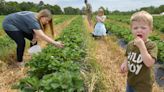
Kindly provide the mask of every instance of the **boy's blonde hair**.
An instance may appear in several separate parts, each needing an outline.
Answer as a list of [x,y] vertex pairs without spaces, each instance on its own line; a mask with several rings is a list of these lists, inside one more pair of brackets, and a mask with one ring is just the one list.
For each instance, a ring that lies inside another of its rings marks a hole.
[[142,21],[146,23],[148,23],[148,24],[152,30],[153,28],[153,19],[152,15],[145,11],[140,11],[135,13],[131,16],[130,23],[131,27],[132,26],[132,22],[135,21],[139,22]]

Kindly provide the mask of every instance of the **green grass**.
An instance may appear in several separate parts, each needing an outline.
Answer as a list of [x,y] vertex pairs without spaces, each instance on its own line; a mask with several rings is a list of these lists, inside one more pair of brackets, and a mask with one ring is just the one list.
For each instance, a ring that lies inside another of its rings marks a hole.
[[2,23],[5,17],[6,16],[0,16],[0,32],[1,32],[3,28],[2,27]]

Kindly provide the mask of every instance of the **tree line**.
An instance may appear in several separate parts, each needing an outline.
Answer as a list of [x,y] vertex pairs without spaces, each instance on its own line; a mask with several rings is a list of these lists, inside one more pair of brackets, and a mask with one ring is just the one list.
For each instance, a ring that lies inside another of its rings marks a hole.
[[41,0],[38,4],[31,2],[24,2],[20,3],[13,1],[6,2],[5,0],[0,0],[0,15],[5,15],[16,12],[23,11],[30,11],[37,12],[42,9],[46,9],[45,8],[50,10],[52,13],[53,14],[59,15],[61,14],[74,15],[78,14],[82,14],[82,10],[78,9],[80,8],[66,7],[65,6],[64,11],[62,11],[61,7],[57,5],[44,4],[43,0],[42,2]]
[[[42,2],[41,0],[38,4],[31,2],[25,2],[17,3],[19,2],[10,1],[6,2],[5,0],[0,0],[0,15],[5,15],[16,12],[23,11],[32,11],[37,12],[42,9],[48,9],[53,13],[51,14],[61,15],[59,14],[74,15],[85,14],[85,7],[82,8],[82,9],[70,7],[66,7],[62,10],[60,6],[56,5],[44,4],[43,0]],[[164,5],[162,5],[158,7],[151,6],[149,7],[144,7],[140,9],[134,10],[132,11],[122,12],[118,10],[112,11],[108,10],[108,8],[100,7],[104,9],[106,15],[111,14],[131,14],[137,11],[143,10],[147,11],[152,14],[159,14],[163,12],[164,12]],[[97,10],[96,12],[93,12],[93,14],[97,14]]]
[[111,14],[118,15],[122,14],[120,15],[126,15],[133,14],[135,12],[139,11],[144,10],[150,13],[151,14],[159,14],[163,12],[164,12],[164,5],[161,5],[158,7],[151,6],[147,7],[142,7],[142,8],[130,11],[120,12],[122,11],[117,10],[113,11],[109,11],[107,7],[106,9],[102,7],[105,11],[106,15]]

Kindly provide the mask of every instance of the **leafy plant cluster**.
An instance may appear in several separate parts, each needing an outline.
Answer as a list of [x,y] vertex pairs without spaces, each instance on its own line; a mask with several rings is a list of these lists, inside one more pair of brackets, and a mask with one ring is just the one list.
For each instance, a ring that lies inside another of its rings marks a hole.
[[121,38],[123,38],[126,44],[133,39],[133,37],[130,30],[127,28],[123,27],[119,25],[117,25],[114,23],[110,23],[112,22],[108,23],[105,24],[107,29],[108,30],[114,34],[118,37]]
[[119,15],[110,15],[106,17],[108,18],[106,19],[111,19],[117,21],[128,24],[130,24],[130,15],[121,15],[123,16]]
[[[154,29],[161,32],[164,32],[164,24],[163,26],[164,22],[164,17],[162,16],[153,16],[153,21],[154,19],[153,23]],[[123,16],[119,15],[110,15],[112,16],[107,16],[107,18],[118,21],[124,23],[128,24],[129,26],[130,22],[130,16],[128,15],[121,15]]]
[[55,24],[58,24],[70,19],[74,16],[72,15],[57,15],[55,16],[54,17],[53,23]]
[[159,31],[164,33],[164,24],[163,26],[164,22],[164,17],[162,16],[155,16],[154,19],[153,23],[155,24],[153,24],[155,29],[159,30]]
[[0,32],[1,32],[3,28],[2,29],[2,24],[5,17],[6,16],[0,16],[0,24],[1,22],[0,28]]
[[5,57],[3,56],[9,55],[7,53],[11,52],[12,50],[10,49],[13,49],[15,45],[13,44],[15,44],[13,40],[11,39],[6,35],[2,36],[0,36],[0,57],[1,59]]

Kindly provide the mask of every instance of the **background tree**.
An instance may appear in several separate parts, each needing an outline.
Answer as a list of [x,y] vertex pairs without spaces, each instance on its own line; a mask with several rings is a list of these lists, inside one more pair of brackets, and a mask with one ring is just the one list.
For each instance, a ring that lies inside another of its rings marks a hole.
[[54,14],[63,14],[62,9],[59,7],[61,6],[55,5],[53,7],[54,10]]
[[[19,4],[19,7],[21,11],[30,11],[32,8],[33,7],[37,8],[35,4],[31,2],[23,2]],[[37,10],[36,8],[35,10]]]
[[5,11],[5,0],[0,0],[0,14],[3,15]]
[[16,2],[9,2],[5,4],[5,10],[4,14],[7,14],[16,12],[21,11],[19,7],[19,4]]
[[64,14],[70,15],[74,15],[81,14],[81,10],[78,8],[66,7],[64,9]]
[[[91,5],[88,4],[87,0],[84,0],[84,2],[87,7],[84,7],[80,10],[79,8],[67,7],[64,8],[64,13],[63,12],[60,6],[56,5],[45,4],[42,0],[37,4],[32,2],[24,2],[20,3],[11,1],[6,2],[5,0],[0,0],[0,15],[5,15],[16,12],[21,11],[31,11],[36,12],[42,9],[46,9],[45,8],[49,9],[52,13],[52,14],[70,14],[68,15],[77,14],[85,14],[83,13],[87,14],[87,12],[91,12],[92,14],[92,9],[89,9],[87,8],[90,7],[92,8]],[[151,6],[149,7],[144,7],[140,9],[136,10],[129,11],[123,12],[117,10],[113,11],[109,11],[107,7],[106,10],[103,6],[102,8],[103,8],[106,15],[111,14],[119,14],[117,15],[121,14],[125,15],[126,14],[131,14],[137,11],[142,10],[148,11],[149,13],[154,14],[159,14],[163,12],[164,12],[164,5],[162,5],[158,7]],[[96,11],[94,14],[96,13],[97,15]],[[85,13],[84,11],[85,9]]]

